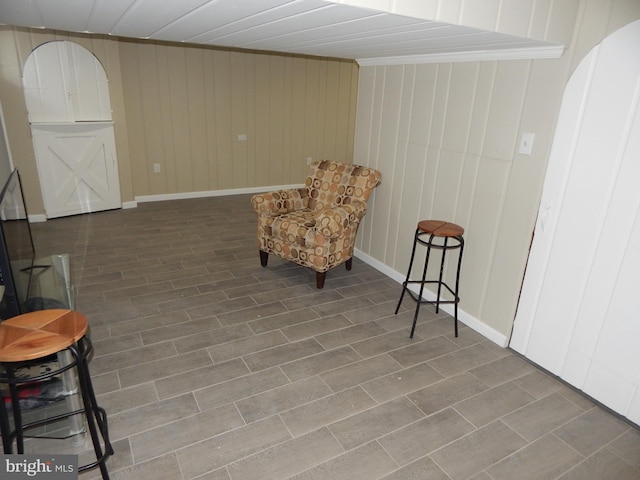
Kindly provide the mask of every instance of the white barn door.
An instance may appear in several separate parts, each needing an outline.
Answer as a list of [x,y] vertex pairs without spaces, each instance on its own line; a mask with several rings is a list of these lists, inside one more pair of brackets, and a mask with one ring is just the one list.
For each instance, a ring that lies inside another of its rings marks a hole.
[[23,84],[46,214],[48,218],[120,208],[121,203],[114,134],[107,77],[103,67],[94,55],[79,45],[68,41],[53,41],[37,47],[30,55],[25,63]]
[[544,187],[539,215],[510,346],[530,359],[634,422],[640,424],[640,39],[640,21],[636,21],[610,35],[583,60],[568,83],[564,96]]

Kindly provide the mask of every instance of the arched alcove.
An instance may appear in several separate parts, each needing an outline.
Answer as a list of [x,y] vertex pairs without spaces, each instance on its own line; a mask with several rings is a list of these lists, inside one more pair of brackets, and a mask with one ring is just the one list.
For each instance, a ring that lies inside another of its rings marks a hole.
[[30,123],[111,121],[112,117],[107,75],[100,61],[90,52],[76,43],[68,41],[51,41],[43,44],[34,49],[25,62],[23,77],[23,85]]
[[92,53],[76,43],[68,41],[53,41],[42,44],[32,51],[25,63],[23,75],[23,88],[28,111],[46,215],[50,218],[117,208],[121,206],[114,133],[107,75],[101,63]]

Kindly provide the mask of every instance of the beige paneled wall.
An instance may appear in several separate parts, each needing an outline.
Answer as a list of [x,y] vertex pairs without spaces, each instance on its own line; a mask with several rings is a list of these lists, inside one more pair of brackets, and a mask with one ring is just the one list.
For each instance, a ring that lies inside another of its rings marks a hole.
[[[109,78],[123,203],[142,196],[158,196],[301,183],[305,177],[307,157],[352,162],[353,154],[358,68],[353,61],[224,50],[178,44],[163,44],[35,29],[0,26],[0,92],[13,159],[23,174],[30,214],[42,214],[44,210],[21,83],[22,67],[29,53],[40,44],[54,40],[69,40],[78,43],[94,53],[103,64]],[[153,173],[154,163],[160,164],[161,173]],[[247,136],[246,142],[236,140],[241,133]]]
[[[229,189],[301,183],[306,175],[306,157],[352,162],[358,68],[355,62],[253,52],[253,53],[189,46],[130,41],[120,41],[120,51],[135,193],[140,196]],[[153,173],[153,163],[160,163],[161,173]],[[238,141],[238,135],[246,135],[246,141]]]
[[[495,341],[502,342],[509,338],[534,227],[548,157],[564,88],[578,57],[609,33],[640,16],[640,2],[594,0],[582,2],[575,20],[577,35],[575,43],[561,59],[551,60],[486,62],[367,67],[361,67],[354,161],[375,166],[383,172],[384,180],[374,195],[371,207],[362,227],[357,247],[384,271],[399,279],[406,273],[415,225],[420,219],[434,218],[452,221],[464,226],[466,243],[461,284],[461,307],[466,320]],[[517,155],[517,145],[522,132],[532,132],[536,135],[532,156]],[[447,274],[451,282],[454,270],[450,265]]]

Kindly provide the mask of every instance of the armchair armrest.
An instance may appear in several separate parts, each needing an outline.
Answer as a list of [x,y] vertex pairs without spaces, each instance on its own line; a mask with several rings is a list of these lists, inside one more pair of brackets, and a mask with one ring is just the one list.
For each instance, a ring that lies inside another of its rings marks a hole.
[[254,209],[258,215],[267,216],[283,214],[307,208],[309,199],[307,188],[297,188],[299,189],[281,190],[255,195],[251,198],[251,202]]
[[353,201],[352,203],[333,207],[322,211],[316,218],[316,230],[325,236],[330,238],[340,236],[349,225],[360,221],[366,213],[367,207],[365,202],[361,201]]

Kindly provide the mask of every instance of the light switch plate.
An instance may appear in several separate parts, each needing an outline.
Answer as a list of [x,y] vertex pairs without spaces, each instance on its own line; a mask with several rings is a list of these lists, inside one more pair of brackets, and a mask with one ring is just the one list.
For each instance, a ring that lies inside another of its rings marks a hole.
[[534,133],[522,133],[518,150],[519,154],[527,155],[531,155],[534,141],[535,135]]

